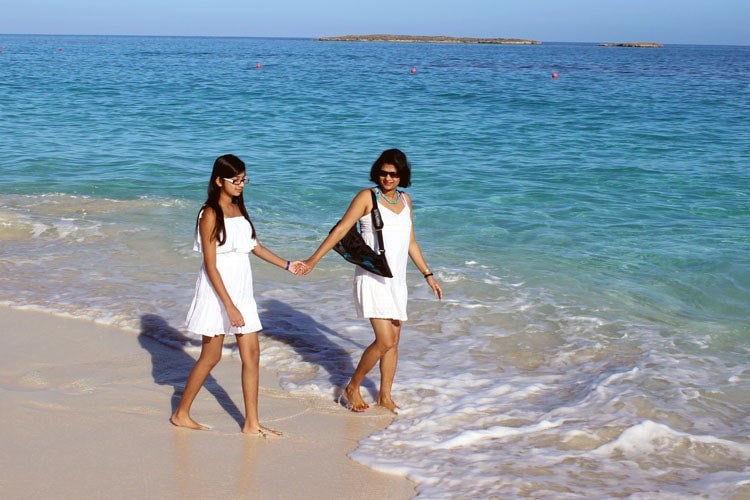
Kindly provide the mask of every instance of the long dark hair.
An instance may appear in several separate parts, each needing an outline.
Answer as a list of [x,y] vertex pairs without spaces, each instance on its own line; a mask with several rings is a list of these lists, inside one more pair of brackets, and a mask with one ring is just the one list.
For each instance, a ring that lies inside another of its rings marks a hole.
[[[216,182],[216,178],[221,178],[223,183],[225,178],[232,178],[246,171],[245,163],[235,155],[227,154],[217,158],[214,163],[208,186],[208,195],[207,199],[202,206],[196,221],[196,232],[197,232],[201,213],[208,207],[212,208],[216,214],[216,223],[212,233],[212,238],[218,241],[219,246],[223,245],[226,240],[224,214],[219,202],[221,188]],[[252,238],[256,238],[255,228],[245,207],[243,193],[238,196],[232,198],[232,202],[238,206],[242,215],[250,223],[252,230]]]
[[379,173],[382,166],[386,164],[392,164],[396,169],[400,176],[398,187],[408,187],[411,183],[411,168],[406,156],[401,150],[393,148],[383,151],[376,161],[372,165],[370,173],[370,180],[376,184],[379,184]]

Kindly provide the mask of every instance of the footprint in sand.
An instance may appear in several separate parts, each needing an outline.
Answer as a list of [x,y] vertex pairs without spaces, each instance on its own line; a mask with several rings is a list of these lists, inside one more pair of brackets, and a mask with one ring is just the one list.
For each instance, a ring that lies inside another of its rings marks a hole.
[[29,389],[42,389],[47,387],[50,385],[48,380],[42,374],[42,373],[36,370],[32,370],[27,372],[26,372],[19,377],[18,381],[20,388]]

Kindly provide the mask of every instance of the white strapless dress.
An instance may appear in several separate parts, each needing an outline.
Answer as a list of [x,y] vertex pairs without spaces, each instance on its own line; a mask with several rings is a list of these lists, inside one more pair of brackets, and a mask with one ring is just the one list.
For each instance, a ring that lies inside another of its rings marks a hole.
[[[225,286],[234,303],[243,315],[245,327],[232,327],[223,305],[219,299],[202,265],[195,286],[195,293],[186,320],[186,327],[189,332],[205,336],[214,336],[222,334],[240,334],[256,332],[262,329],[253,292],[253,280],[249,255],[257,243],[252,237],[252,229],[250,224],[243,216],[225,218],[226,241],[224,245],[217,246],[216,264]],[[198,232],[193,249],[202,253],[202,242]]]

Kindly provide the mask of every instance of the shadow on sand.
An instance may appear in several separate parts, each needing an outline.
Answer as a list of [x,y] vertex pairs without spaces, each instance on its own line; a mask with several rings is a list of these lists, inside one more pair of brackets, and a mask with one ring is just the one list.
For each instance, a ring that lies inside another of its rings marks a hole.
[[[289,345],[307,362],[319,366],[327,372],[329,382],[334,387],[332,397],[335,401],[348,382],[355,369],[350,352],[330,340],[330,337],[337,337],[359,349],[355,356],[359,356],[367,346],[360,344],[316,321],[309,315],[302,313],[283,302],[273,299],[263,301],[259,304],[267,311],[263,322],[268,324],[261,335]],[[377,398],[378,388],[372,380],[366,377],[361,386],[370,394],[373,399]]]
[[[166,320],[159,316],[148,314],[141,317],[141,329],[138,339],[140,346],[151,354],[152,370],[152,376],[155,382],[160,385],[171,385],[173,389],[170,417],[175,410],[179,402],[188,375],[195,363],[195,359],[182,349],[186,346],[196,342],[171,326]],[[213,376],[209,375],[204,385],[205,389],[214,396],[220,405],[238,424],[241,428],[244,424],[244,415],[228,394],[218,383]]]

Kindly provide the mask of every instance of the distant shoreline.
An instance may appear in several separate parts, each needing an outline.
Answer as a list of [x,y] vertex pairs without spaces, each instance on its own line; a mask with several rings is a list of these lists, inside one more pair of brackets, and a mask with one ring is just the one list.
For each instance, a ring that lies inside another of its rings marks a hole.
[[318,41],[345,41],[368,42],[412,42],[435,43],[462,43],[485,44],[504,44],[527,45],[541,45],[540,41],[520,39],[504,38],[485,38],[463,37],[439,36],[396,35],[380,34],[374,34],[372,35],[347,35],[315,38]]
[[605,47],[617,47],[640,48],[663,48],[663,44],[654,42],[627,42],[623,43],[601,43],[597,45]]

